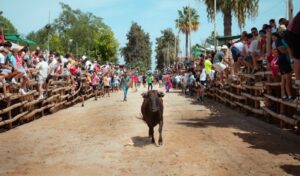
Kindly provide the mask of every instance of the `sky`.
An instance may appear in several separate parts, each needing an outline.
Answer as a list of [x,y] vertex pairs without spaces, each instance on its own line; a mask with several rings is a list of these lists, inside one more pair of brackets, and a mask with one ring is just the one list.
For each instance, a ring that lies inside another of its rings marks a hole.
[[[178,16],[178,10],[185,6],[190,6],[196,9],[200,17],[200,26],[197,32],[192,33],[192,45],[199,43],[203,43],[210,34],[214,30],[213,25],[207,18],[206,5],[199,0],[0,0],[0,11],[3,11],[3,15],[10,20],[21,34],[26,35],[31,31],[35,31],[45,26],[48,22],[50,11],[50,19],[51,23],[60,14],[61,10],[59,2],[68,4],[75,9],[79,9],[84,12],[90,12],[102,18],[106,24],[110,26],[114,32],[117,39],[119,41],[120,47],[124,47],[127,43],[126,34],[130,28],[132,22],[136,22],[141,25],[144,31],[150,34],[153,49],[152,56],[152,68],[155,64],[154,57],[155,39],[161,35],[161,31],[168,28],[172,28],[175,33],[178,34],[178,29],[175,28],[175,21]],[[245,28],[248,32],[253,26],[260,28],[264,23],[268,23],[269,19],[273,18],[277,20],[282,17],[286,17],[286,0],[260,0],[258,15],[255,19],[247,19]],[[217,16],[217,34],[223,35],[223,18],[221,12]],[[234,18],[232,27],[233,35],[241,33],[236,21]],[[300,12],[300,0],[294,0],[294,13]],[[184,54],[184,35],[180,34],[180,46]],[[120,63],[125,62],[121,58]]]

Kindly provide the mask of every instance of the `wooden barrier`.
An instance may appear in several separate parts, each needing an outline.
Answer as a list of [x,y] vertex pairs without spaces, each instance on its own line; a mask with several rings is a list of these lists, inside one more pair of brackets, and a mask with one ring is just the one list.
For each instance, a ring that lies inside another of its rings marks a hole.
[[[281,84],[280,77],[272,77],[272,73],[269,71],[264,72],[259,72],[255,74],[238,74],[238,78],[230,80],[226,80],[225,84],[226,86],[222,86],[217,82],[213,82],[206,90],[206,96],[212,99],[227,105],[229,105],[233,108],[239,107],[244,112],[251,113],[260,117],[272,118],[277,120],[279,125],[283,127],[291,128],[300,130],[300,99],[291,101],[282,100],[280,93]],[[300,87],[293,85],[293,89],[294,95],[298,95],[300,91]],[[283,124],[289,125],[285,127]]]
[[[53,80],[50,80],[49,87],[48,91],[46,93],[48,97],[45,99],[38,99],[38,94],[35,89],[34,91],[36,82],[34,81],[30,81],[30,85],[32,85],[28,87],[32,90],[25,95],[21,95],[17,93],[13,93],[9,96],[5,98],[0,98],[0,128],[10,129],[15,126],[20,125],[26,122],[29,122],[37,118],[43,117],[45,115],[56,112],[60,110],[68,107],[77,103],[80,99],[80,88],[74,91],[74,85],[71,85],[71,83],[65,80],[57,80],[57,77],[54,76]],[[87,82],[84,82],[82,85],[84,89],[84,96],[86,100],[94,96],[93,90]],[[18,87],[12,87],[10,91],[13,92],[17,92]],[[98,90],[99,94],[101,95],[101,90]]]

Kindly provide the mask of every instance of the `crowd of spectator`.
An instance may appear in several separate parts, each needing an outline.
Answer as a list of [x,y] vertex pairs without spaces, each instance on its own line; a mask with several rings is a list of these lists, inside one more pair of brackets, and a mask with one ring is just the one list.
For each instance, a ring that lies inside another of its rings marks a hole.
[[[84,96],[87,87],[93,88],[95,100],[101,95],[103,97],[110,97],[110,92],[120,90],[122,86],[122,81],[129,76],[132,81],[131,83],[135,84],[139,82],[138,73],[127,71],[125,67],[106,62],[106,64],[100,65],[97,61],[93,61],[85,56],[78,58],[75,57],[70,53],[63,55],[54,51],[52,52],[42,51],[38,46],[35,50],[31,51],[26,47],[22,48],[12,48],[12,43],[6,40],[0,47],[0,63],[1,99],[4,100],[9,97],[16,94],[26,95],[28,91],[34,89],[31,87],[36,87],[38,94],[38,99],[47,99],[49,84],[50,86],[52,81],[67,81],[69,85],[73,85],[74,89],[73,92],[79,91],[81,96],[82,106],[84,106]],[[15,88],[18,88],[18,92],[14,92]],[[123,100],[126,101],[126,96]],[[36,86],[29,86],[33,84]]]
[[279,19],[277,24],[275,19],[271,19],[268,24],[264,24],[259,30],[255,27],[251,28],[251,31],[243,31],[239,39],[228,41],[216,52],[206,52],[198,58],[194,60],[186,58],[183,62],[177,63],[171,68],[172,78],[172,84],[177,88],[181,88],[183,93],[191,95],[197,94],[197,98],[199,101],[203,101],[203,93],[208,84],[214,80],[218,82],[221,87],[225,86],[228,79],[235,78],[240,74],[254,74],[263,71],[271,71],[274,79],[280,78],[281,82],[281,98],[284,100],[292,100],[297,96],[292,94],[293,73],[295,73],[294,85],[300,85],[300,28],[300,11],[294,19],[291,22],[284,18]]

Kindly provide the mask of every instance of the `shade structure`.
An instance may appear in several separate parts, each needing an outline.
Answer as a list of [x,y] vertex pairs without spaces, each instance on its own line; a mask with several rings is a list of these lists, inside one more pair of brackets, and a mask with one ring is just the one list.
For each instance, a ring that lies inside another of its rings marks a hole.
[[29,45],[33,45],[37,44],[33,41],[28,39],[25,39],[21,38],[19,34],[5,34],[5,38],[4,36],[5,40],[6,40],[19,43],[23,43]]

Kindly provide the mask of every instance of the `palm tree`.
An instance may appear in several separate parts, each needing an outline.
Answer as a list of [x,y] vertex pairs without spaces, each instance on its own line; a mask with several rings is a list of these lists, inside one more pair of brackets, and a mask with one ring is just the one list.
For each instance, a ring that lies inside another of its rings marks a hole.
[[[231,36],[232,34],[232,29],[231,31],[232,23],[232,15],[233,15],[237,18],[239,27],[242,29],[245,25],[246,18],[250,17],[253,18],[257,16],[259,0],[217,0],[217,11],[221,12],[223,13],[224,33],[225,36]],[[207,6],[208,18],[212,20],[213,20],[214,14],[214,0],[202,0]]]
[[200,22],[199,21],[199,16],[197,13],[196,9],[192,8],[185,6],[187,7],[183,7],[182,12],[180,9],[178,12],[179,16],[177,20],[175,20],[176,24],[176,26],[181,32],[185,34],[186,38],[186,56],[190,55],[189,54],[188,49],[189,34],[193,31],[197,31],[199,27]]

